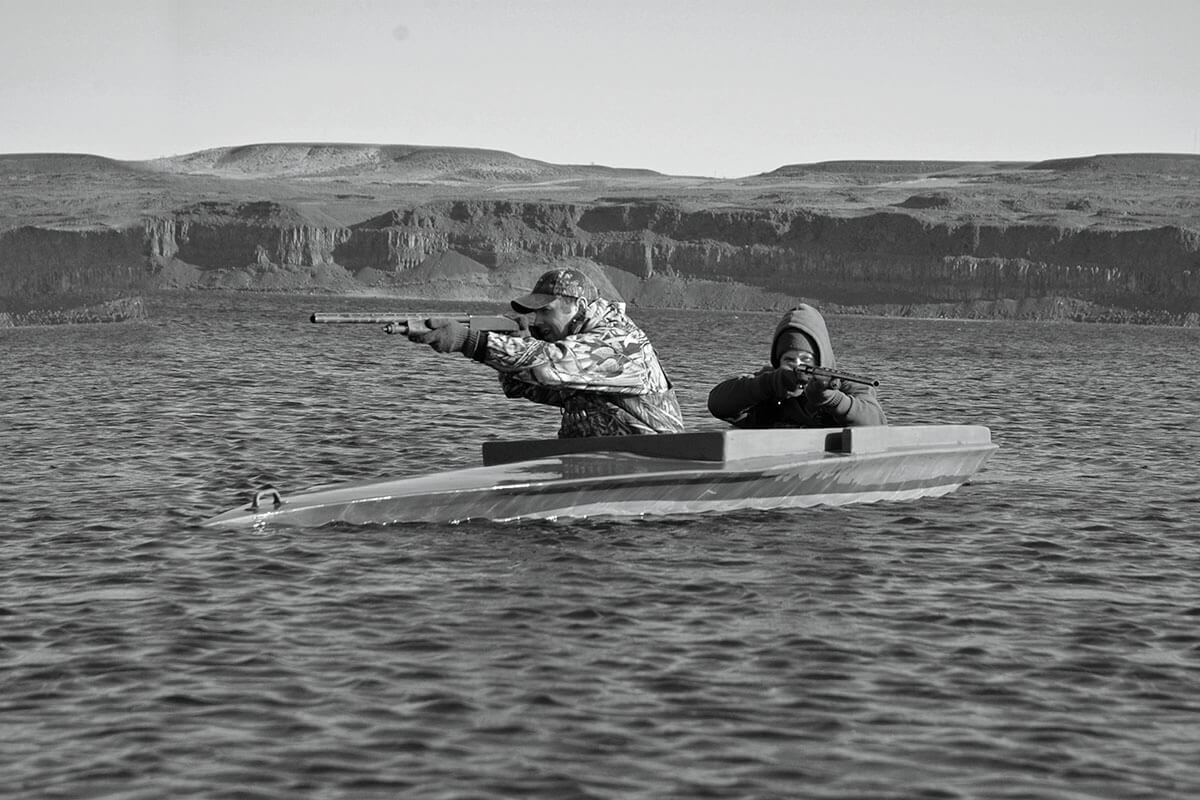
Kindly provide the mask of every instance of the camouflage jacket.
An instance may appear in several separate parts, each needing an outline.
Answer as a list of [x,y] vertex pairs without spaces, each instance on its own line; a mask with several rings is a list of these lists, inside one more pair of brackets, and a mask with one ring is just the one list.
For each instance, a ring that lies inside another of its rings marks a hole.
[[489,335],[475,358],[497,370],[504,393],[509,397],[522,397],[532,401],[562,408],[560,438],[682,432],[682,415],[675,393],[646,334],[614,304],[600,298],[588,304],[580,331],[557,342],[503,335]]

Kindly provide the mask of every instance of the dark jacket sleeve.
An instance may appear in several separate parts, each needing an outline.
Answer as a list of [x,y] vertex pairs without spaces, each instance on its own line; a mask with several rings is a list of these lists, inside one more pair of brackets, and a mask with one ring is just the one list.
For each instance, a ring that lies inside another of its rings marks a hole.
[[716,385],[710,392],[708,398],[708,409],[713,416],[741,427],[757,427],[751,419],[751,412],[760,404],[775,400],[772,382],[772,370],[766,369],[755,375],[745,375],[729,378]]
[[856,383],[843,383],[840,391],[834,391],[828,403],[817,406],[802,398],[788,398],[785,390],[774,383],[774,369],[766,368],[757,374],[734,377],[721,382],[709,392],[708,409],[713,416],[742,428],[849,426],[887,425],[885,414],[873,387]]

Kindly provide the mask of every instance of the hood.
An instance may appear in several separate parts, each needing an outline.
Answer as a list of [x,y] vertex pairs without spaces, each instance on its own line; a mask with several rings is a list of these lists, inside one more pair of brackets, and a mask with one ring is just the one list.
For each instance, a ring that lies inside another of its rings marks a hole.
[[817,365],[831,369],[836,367],[836,360],[824,319],[817,309],[807,304],[802,304],[787,312],[777,325],[771,343],[770,362],[773,367],[779,367],[779,360],[776,353],[776,343],[783,332],[791,330],[796,330],[806,335],[814,344]]

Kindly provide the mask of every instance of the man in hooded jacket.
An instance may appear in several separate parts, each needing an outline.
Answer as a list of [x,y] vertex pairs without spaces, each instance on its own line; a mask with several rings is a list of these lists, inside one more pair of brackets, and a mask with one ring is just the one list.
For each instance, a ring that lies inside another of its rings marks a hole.
[[797,367],[812,366],[836,369],[836,360],[825,322],[820,313],[810,305],[803,304],[786,313],[776,326],[771,346],[770,365],[751,375],[730,378],[713,387],[708,398],[708,408],[713,415],[740,428],[805,428],[886,425],[886,417],[872,386],[809,375]]
[[496,370],[505,396],[561,407],[560,438],[682,432],[684,425],[676,395],[645,333],[627,316],[619,304],[600,298],[593,282],[579,270],[559,269],[543,273],[531,293],[510,302],[514,312],[533,315],[528,336],[473,330],[451,319],[429,319],[429,329],[408,334],[411,341],[427,344],[440,353],[459,352]]

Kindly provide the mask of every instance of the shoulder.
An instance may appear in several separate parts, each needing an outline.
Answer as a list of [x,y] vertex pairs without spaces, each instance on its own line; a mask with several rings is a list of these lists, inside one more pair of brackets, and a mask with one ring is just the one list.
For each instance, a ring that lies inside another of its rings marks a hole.
[[774,368],[768,366],[752,373],[728,374],[719,379],[713,386],[709,393],[728,397],[730,392],[737,393],[752,391],[752,387],[757,385],[762,375],[773,372]]
[[768,365],[761,368],[753,372],[729,373],[723,376],[720,380],[721,383],[732,381],[754,379],[768,373],[774,372],[775,368]]
[[632,336],[645,337],[645,333],[636,322],[626,315],[618,305],[604,300],[598,300],[593,302],[587,313],[581,334],[625,337]]

